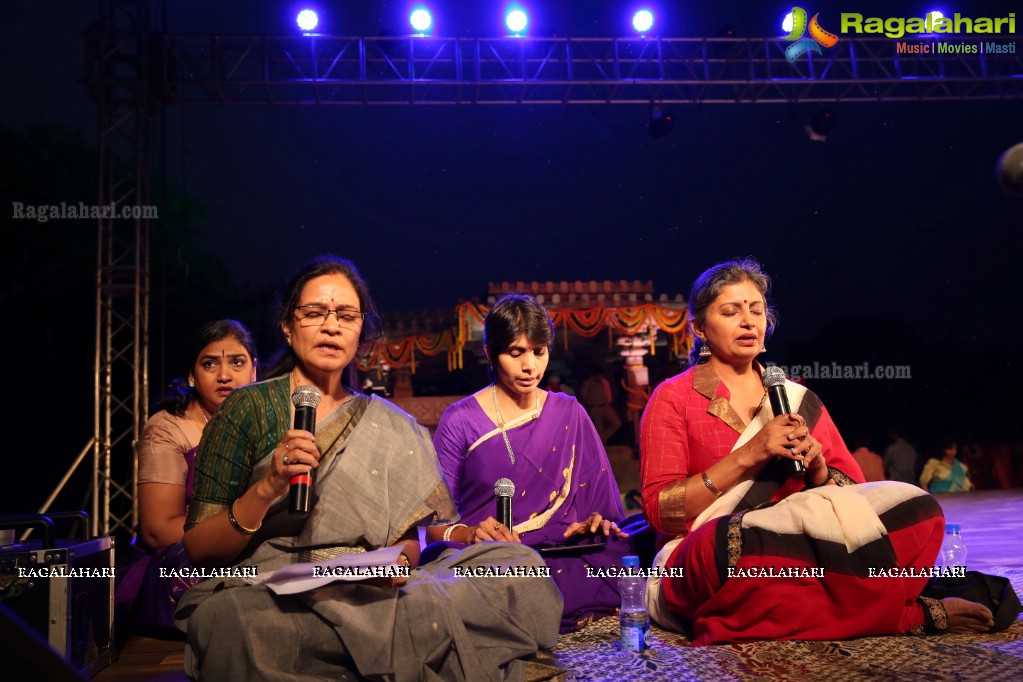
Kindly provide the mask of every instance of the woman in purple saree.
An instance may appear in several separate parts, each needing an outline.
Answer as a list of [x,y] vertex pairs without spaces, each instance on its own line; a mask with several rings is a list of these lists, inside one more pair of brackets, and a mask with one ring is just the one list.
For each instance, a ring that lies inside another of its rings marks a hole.
[[[613,614],[620,603],[616,577],[606,569],[621,566],[621,558],[630,552],[626,536],[615,523],[622,515],[621,498],[603,446],[584,408],[570,395],[539,390],[553,340],[553,326],[547,311],[530,296],[508,295],[496,303],[485,320],[484,346],[495,376],[495,383],[451,406],[442,416],[433,442],[463,523],[428,530],[428,539],[468,544],[490,540],[520,542],[539,550],[564,598],[561,632],[575,630],[602,616]],[[495,520],[495,482],[503,478],[514,482],[511,530]]]

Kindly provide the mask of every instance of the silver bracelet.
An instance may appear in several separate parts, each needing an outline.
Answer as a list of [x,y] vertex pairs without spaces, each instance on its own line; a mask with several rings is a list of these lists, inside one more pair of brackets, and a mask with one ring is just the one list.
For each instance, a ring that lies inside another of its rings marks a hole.
[[717,498],[723,495],[723,492],[720,491],[714,486],[706,472],[702,472],[702,478],[705,485]]
[[461,527],[465,528],[467,527],[465,524],[457,523],[448,527],[445,531],[443,535],[443,541],[447,542],[451,541],[451,536],[453,531],[457,528]]

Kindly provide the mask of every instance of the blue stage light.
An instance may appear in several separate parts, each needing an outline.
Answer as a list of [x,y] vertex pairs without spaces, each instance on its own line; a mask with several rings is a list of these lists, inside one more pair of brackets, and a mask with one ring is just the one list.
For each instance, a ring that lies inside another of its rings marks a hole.
[[429,11],[424,8],[416,8],[411,14],[409,20],[412,27],[417,33],[424,33],[430,30],[432,26],[432,17]]
[[632,24],[635,30],[640,33],[644,33],[648,31],[652,28],[654,20],[653,13],[645,9],[636,12],[632,20]]
[[514,34],[519,34],[523,32],[528,24],[528,18],[525,12],[521,9],[516,8],[507,13],[505,22],[508,29]]
[[304,9],[299,12],[296,18],[297,23],[300,29],[303,31],[309,32],[314,30],[318,24],[318,15],[313,9]]

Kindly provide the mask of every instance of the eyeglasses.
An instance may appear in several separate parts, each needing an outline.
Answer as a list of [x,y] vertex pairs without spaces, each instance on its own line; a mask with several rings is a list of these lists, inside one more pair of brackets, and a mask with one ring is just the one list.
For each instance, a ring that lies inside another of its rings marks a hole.
[[339,326],[346,329],[360,330],[366,314],[349,308],[332,309],[319,304],[309,304],[294,307],[294,311],[301,327],[323,326],[331,312],[335,314]]

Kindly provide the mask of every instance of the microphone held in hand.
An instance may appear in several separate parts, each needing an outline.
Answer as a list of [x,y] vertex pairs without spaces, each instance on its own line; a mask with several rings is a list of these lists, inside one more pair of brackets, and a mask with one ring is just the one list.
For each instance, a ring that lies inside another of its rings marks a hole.
[[[321,398],[319,391],[314,386],[304,385],[296,388],[292,395],[292,401],[295,407],[294,429],[307,431],[315,435],[316,410]],[[291,476],[289,494],[289,514],[302,517],[307,516],[310,510],[310,493],[312,481],[311,471]]]
[[496,512],[495,517],[498,522],[506,527],[511,533],[512,527],[512,497],[515,491],[514,483],[509,478],[501,478],[495,483],[494,490],[496,498]]
[[[767,366],[762,375],[762,382],[767,391],[774,416],[791,413],[786,390],[784,386],[786,379],[784,370],[776,366]],[[799,460],[786,460],[791,463],[787,465],[789,474],[805,474],[805,465]]]

